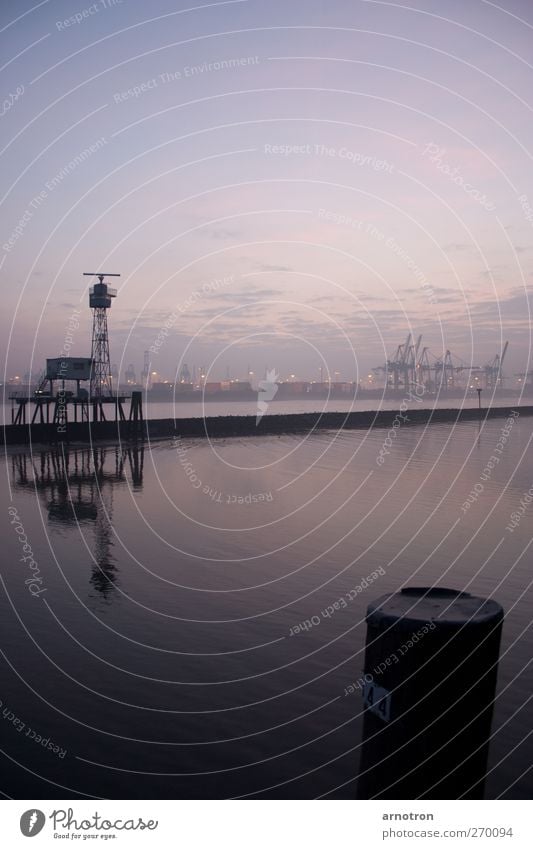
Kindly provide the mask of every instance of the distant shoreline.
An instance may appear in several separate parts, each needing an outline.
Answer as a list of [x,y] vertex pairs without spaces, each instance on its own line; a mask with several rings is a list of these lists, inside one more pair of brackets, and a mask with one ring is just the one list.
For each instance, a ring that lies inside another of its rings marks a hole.
[[533,415],[533,406],[516,405],[503,407],[450,409],[446,408],[368,411],[356,412],[325,412],[264,415],[257,424],[255,415],[206,417],[175,419],[146,419],[135,435],[129,422],[69,422],[66,437],[59,436],[55,424],[5,425],[2,429],[2,440],[5,445],[52,444],[61,442],[88,443],[101,440],[126,442],[132,439],[147,440],[176,437],[193,438],[214,438],[310,433],[315,430],[346,430],[378,428],[391,428],[398,416],[402,427],[416,425],[452,423],[510,417],[518,411],[520,417]]

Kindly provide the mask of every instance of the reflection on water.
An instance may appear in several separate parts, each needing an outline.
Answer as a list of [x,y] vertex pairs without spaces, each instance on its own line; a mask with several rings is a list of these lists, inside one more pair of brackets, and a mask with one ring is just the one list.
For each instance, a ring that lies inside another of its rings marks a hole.
[[[511,533],[505,526],[532,483],[531,444],[533,418],[519,417],[489,474],[486,465],[495,452],[506,420],[401,428],[384,455],[385,429],[218,440],[177,440],[142,446],[65,447],[9,452],[0,465],[3,476],[3,704],[15,716],[66,751],[64,758],[44,749],[10,723],[4,723],[5,750],[10,761],[10,794],[17,798],[64,798],[78,795],[117,798],[212,798],[242,796],[353,798],[362,736],[362,700],[352,685],[362,675],[366,608],[371,599],[407,586],[441,584],[499,600],[506,612],[487,783],[488,797],[529,798],[533,734],[528,701],[533,685],[529,628],[533,600],[530,550],[533,504]],[[15,510],[39,569],[43,592],[36,599],[28,590],[23,544],[7,510]],[[378,576],[366,589],[355,591],[372,573]]]
[[38,493],[51,524],[56,523],[77,527],[84,523],[90,523],[94,529],[94,562],[91,567],[90,584],[107,601],[118,579],[118,566],[113,554],[113,493],[115,486],[127,486],[126,466],[133,490],[141,490],[143,485],[144,445],[129,445],[120,449],[102,446],[87,448],[67,448],[63,445],[46,450],[41,450],[30,455],[26,453],[16,453],[11,457],[12,483],[15,492],[25,491]]

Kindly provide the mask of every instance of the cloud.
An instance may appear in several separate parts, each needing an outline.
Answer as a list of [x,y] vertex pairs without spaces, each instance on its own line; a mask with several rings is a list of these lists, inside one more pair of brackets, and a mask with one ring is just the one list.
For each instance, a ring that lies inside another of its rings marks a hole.
[[[438,294],[444,295],[453,294],[461,295],[464,293],[459,289],[451,287],[441,287],[433,285],[431,287],[433,291]],[[418,294],[422,293],[426,297],[425,291],[420,287],[414,287],[408,288],[402,290],[403,292],[411,294]]]
[[533,310],[533,291],[525,291],[521,289],[514,288],[504,297],[481,301],[471,306],[471,310],[478,318],[499,316],[501,314],[503,320],[509,320],[518,319],[522,321],[526,320],[529,325],[529,316]]
[[339,303],[351,305],[355,310],[357,307],[357,302],[390,302],[391,296],[386,296],[370,295],[365,292],[359,290],[349,292],[350,298],[344,293],[341,294],[334,291],[330,295],[318,296],[311,298],[306,298],[306,304],[318,304],[326,302],[330,304]]
[[503,281],[502,274],[508,274],[513,271],[509,264],[500,264],[492,266],[488,269],[479,272],[479,276],[487,280],[494,280]]
[[222,240],[241,240],[245,238],[243,232],[237,229],[221,228],[210,229],[202,230],[201,233],[211,239]]
[[264,272],[278,272],[283,273],[294,272],[295,269],[285,265],[281,265],[262,263],[256,263],[255,266],[259,271]]
[[[227,311],[228,307],[214,306],[207,306],[200,309],[189,311],[183,316],[188,319],[192,319],[196,318],[200,320],[204,320],[222,315],[227,316]],[[256,315],[265,314],[265,306],[259,302],[258,304],[253,302],[245,304],[245,311],[238,311],[239,322]],[[229,314],[231,316],[237,314],[234,312]]]
[[217,292],[210,296],[213,299],[230,303],[240,304],[253,303],[260,300],[277,298],[285,294],[282,290],[272,288],[268,289],[260,289],[248,288],[250,289],[233,292]]
[[466,252],[474,250],[474,248],[471,244],[465,243],[451,243],[446,245],[442,246],[442,250],[446,252]]

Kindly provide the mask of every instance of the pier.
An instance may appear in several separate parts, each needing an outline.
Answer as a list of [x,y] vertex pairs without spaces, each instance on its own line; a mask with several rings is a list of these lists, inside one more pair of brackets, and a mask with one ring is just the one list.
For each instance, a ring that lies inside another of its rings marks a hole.
[[[400,411],[390,410],[354,412],[349,413],[337,412],[266,415],[256,425],[256,416],[230,416],[188,418],[144,419],[142,415],[141,393],[133,393],[128,418],[119,416],[112,420],[80,421],[68,421],[60,435],[62,441],[78,443],[89,443],[100,440],[113,441],[126,441],[134,439],[150,440],[177,436],[195,438],[218,438],[309,433],[315,430],[343,430],[379,428],[391,428]],[[447,409],[424,409],[410,410],[402,419],[402,427],[414,425],[448,424],[497,418],[507,418],[518,411],[521,416],[533,416],[533,406],[506,407]],[[2,432],[4,445],[39,444],[48,444],[58,441],[57,424],[39,421],[30,423],[20,423],[4,426]]]
[[46,393],[29,395],[22,393],[12,393],[7,397],[11,404],[11,425],[19,425],[34,424],[51,425],[57,429],[64,427],[69,421],[69,406],[72,410],[74,423],[81,422],[89,422],[92,414],[92,421],[108,421],[104,410],[111,405],[111,416],[115,419],[126,420],[124,405],[131,396],[124,395],[101,397],[95,400],[90,400],[88,396],[80,396],[64,391],[54,395]]

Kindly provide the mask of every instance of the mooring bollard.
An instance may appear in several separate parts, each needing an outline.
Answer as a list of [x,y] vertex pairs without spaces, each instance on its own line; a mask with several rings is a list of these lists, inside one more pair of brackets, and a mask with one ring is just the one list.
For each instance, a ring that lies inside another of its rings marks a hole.
[[383,596],[370,604],[367,610],[367,640],[365,657],[363,695],[365,709],[362,750],[357,792],[358,798],[433,799],[483,798],[503,617],[503,608],[496,602],[475,597],[467,593],[437,587],[405,589],[396,594]]

